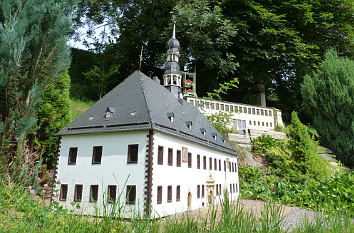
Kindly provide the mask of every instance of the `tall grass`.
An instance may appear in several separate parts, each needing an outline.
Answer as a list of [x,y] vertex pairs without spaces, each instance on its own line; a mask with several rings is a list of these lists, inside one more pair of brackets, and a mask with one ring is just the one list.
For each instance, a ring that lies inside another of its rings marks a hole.
[[[14,185],[10,186],[0,179],[0,232],[137,232],[187,232],[269,232],[287,232],[281,228],[282,217],[281,219],[282,208],[270,202],[266,204],[259,219],[252,213],[245,210],[240,202],[229,200],[225,194],[224,201],[218,206],[210,206],[206,214],[199,213],[193,214],[187,212],[177,216],[172,216],[161,219],[150,219],[150,217],[135,213],[133,218],[129,219],[124,219],[118,210],[125,208],[119,205],[119,200],[109,208],[107,206],[102,217],[96,217],[86,216],[79,214],[71,214],[66,210],[55,204],[47,205],[44,202],[35,200],[33,195],[19,185]],[[349,216],[344,212],[326,217],[318,217],[315,222],[310,222],[305,219],[293,232],[353,232],[353,224],[351,224]]]

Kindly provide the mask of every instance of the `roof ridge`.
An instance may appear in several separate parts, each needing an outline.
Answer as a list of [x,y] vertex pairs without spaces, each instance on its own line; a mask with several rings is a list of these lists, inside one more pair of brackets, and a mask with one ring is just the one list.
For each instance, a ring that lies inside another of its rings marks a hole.
[[148,116],[150,120],[150,124],[153,124],[152,117],[152,112],[149,105],[147,100],[147,96],[145,90],[144,91],[145,86],[144,84],[145,84],[143,79],[141,78],[144,78],[145,75],[147,77],[144,73],[140,72],[142,74],[139,79],[141,80],[139,80],[141,84],[140,86],[144,95],[142,96],[144,96],[144,100],[147,107],[148,112]]

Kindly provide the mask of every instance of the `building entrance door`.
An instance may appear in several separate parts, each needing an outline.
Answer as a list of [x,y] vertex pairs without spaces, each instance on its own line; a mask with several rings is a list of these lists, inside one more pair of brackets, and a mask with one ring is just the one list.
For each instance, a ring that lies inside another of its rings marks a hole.
[[188,192],[187,203],[187,208],[191,209],[189,208],[191,208],[192,200],[192,196],[191,192]]
[[214,196],[215,190],[214,192],[215,186],[215,182],[211,174],[210,174],[206,182],[206,186],[207,200],[207,204],[209,205],[214,203]]

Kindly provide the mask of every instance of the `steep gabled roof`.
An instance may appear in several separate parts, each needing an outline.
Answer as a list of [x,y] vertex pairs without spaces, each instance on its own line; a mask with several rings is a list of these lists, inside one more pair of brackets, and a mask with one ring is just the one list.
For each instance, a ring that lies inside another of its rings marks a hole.
[[[60,131],[57,135],[68,135],[94,133],[129,131],[133,130],[152,129],[172,135],[236,155],[236,153],[232,148],[222,137],[201,112],[194,106],[183,100],[178,101],[171,92],[158,83],[139,71],[136,71],[113,89],[89,109],[74,120]],[[216,134],[216,141],[212,136]],[[115,109],[112,111],[107,111],[107,109]]]

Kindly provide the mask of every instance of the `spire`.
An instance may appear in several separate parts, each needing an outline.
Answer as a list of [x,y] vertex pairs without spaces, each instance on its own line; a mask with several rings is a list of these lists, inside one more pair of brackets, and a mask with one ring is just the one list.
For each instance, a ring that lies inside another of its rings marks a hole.
[[173,31],[172,38],[176,38],[175,35],[175,20],[174,22]]
[[182,76],[180,71],[179,60],[180,55],[179,50],[180,45],[178,40],[176,38],[175,21],[173,27],[172,37],[167,43],[167,55],[166,59],[164,77],[163,75],[164,81],[164,86],[168,89],[179,99],[181,98],[182,89],[181,84],[181,80]]

